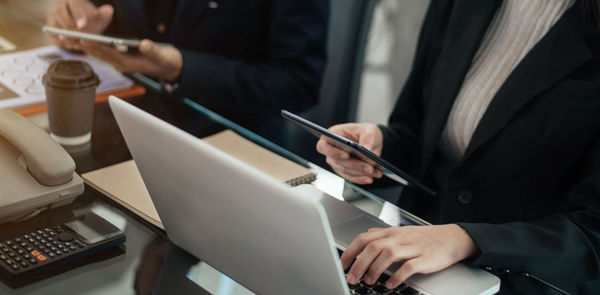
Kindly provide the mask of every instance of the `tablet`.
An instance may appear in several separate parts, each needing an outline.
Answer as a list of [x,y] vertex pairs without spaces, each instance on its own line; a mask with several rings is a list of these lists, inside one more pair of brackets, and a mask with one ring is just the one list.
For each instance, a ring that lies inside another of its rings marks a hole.
[[118,50],[122,52],[137,51],[140,44],[142,40],[132,39],[126,39],[107,36],[96,34],[82,32],[63,29],[53,27],[45,26],[41,29],[44,32],[57,35],[61,35],[76,39],[86,40],[106,44],[112,45]]
[[325,140],[329,143],[347,152],[353,157],[363,161],[382,171],[383,175],[406,186],[416,186],[429,194],[435,196],[436,192],[426,186],[416,179],[367,149],[355,142],[351,140],[330,131],[325,128],[287,111],[282,110],[281,115],[286,119],[303,128],[318,137],[325,136]]

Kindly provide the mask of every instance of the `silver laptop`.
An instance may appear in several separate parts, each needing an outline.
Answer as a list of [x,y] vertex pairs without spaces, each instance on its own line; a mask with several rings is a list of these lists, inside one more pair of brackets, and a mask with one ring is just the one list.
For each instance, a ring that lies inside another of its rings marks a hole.
[[[294,189],[173,126],[113,96],[109,102],[127,144],[138,167],[167,233],[172,242],[206,262],[254,292],[260,294],[352,294],[345,280],[336,246],[342,249],[365,227],[382,226],[381,222],[350,205],[322,194],[309,184]],[[499,279],[485,271],[458,264],[436,274],[412,276],[406,284],[423,294],[493,294],[499,290]],[[331,211],[329,221],[324,207]],[[336,231],[340,236],[333,238]]]

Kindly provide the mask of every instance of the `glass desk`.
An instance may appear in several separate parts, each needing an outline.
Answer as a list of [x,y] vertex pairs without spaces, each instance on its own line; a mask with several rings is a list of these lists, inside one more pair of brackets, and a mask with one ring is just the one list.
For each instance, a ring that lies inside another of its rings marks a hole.
[[[86,185],[85,192],[71,204],[44,212],[26,221],[0,224],[0,240],[12,239],[51,223],[60,222],[89,211],[96,213],[124,230],[127,238],[125,249],[99,254],[85,264],[60,273],[15,289],[0,281],[0,294],[228,294],[252,294],[248,290],[169,242],[168,238],[164,232],[128,211],[93,189]],[[345,200],[392,225],[423,223],[419,219],[359,188],[345,182],[339,177],[239,128],[228,123],[218,116],[208,113],[199,106],[188,100],[177,100],[161,96],[158,92],[150,90],[146,95],[127,100],[133,104],[199,137],[210,135],[227,127],[283,155],[308,166],[319,174],[313,185],[336,198]],[[77,165],[77,173],[83,173],[132,159],[107,103],[96,104],[92,140],[89,145],[69,151]]]

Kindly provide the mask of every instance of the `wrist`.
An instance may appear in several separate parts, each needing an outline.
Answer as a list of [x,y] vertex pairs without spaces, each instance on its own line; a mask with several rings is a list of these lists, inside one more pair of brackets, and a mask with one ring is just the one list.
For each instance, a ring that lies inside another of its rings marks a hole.
[[479,250],[477,246],[471,237],[463,228],[456,224],[451,224],[456,239],[455,240],[457,244],[455,256],[457,261],[461,261],[465,259],[469,258],[477,254]]

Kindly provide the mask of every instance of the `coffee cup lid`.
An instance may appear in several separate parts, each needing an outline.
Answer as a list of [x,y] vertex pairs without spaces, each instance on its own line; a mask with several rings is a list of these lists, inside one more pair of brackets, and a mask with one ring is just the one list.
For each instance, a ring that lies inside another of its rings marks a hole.
[[85,61],[73,60],[57,60],[50,65],[42,80],[45,87],[67,89],[80,89],[93,87],[97,87],[100,82],[98,77],[89,64]]

